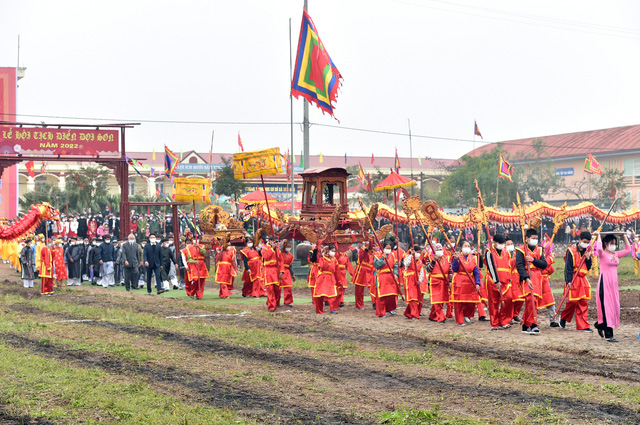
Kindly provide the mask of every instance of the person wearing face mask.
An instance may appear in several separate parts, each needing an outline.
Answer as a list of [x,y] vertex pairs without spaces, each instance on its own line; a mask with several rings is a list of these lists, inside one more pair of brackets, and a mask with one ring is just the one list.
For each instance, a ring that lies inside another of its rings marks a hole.
[[[523,282],[521,282],[517,269],[516,264],[515,246],[511,237],[507,236],[505,239],[505,245],[510,257],[511,290],[511,299],[505,300],[505,304],[511,303],[512,305],[511,309],[512,317],[510,320],[510,324],[519,323],[521,320],[519,316],[525,301],[522,288]],[[505,313],[509,311],[509,307],[508,306],[504,309]]]
[[632,250],[631,254],[632,256],[634,268],[634,273],[636,276],[640,275],[640,238],[638,235],[634,235],[633,239]]
[[550,285],[550,277],[555,271],[553,265],[555,262],[555,258],[552,251],[553,246],[547,245],[543,247],[545,254],[545,258],[548,265],[542,272],[542,297],[538,304],[538,309],[546,308],[550,319],[550,327],[559,327],[558,322],[554,318],[556,312],[555,301]]
[[87,258],[88,274],[92,285],[96,285],[99,277],[100,265],[98,255],[98,240],[95,238],[91,238],[91,245],[87,253]]
[[453,273],[453,289],[451,293],[451,300],[454,304],[454,312],[456,323],[461,326],[465,326],[469,323],[475,312],[476,306],[480,301],[480,276],[477,256],[472,254],[471,245],[467,240],[462,243],[462,250],[461,254],[456,252],[453,256],[452,267]]
[[229,287],[237,274],[236,249],[231,244],[223,246],[222,250],[216,254],[216,268],[215,281],[220,285],[219,296],[222,300],[230,297]]
[[47,240],[46,246],[42,248],[39,267],[39,275],[41,279],[41,295],[49,295],[53,294],[53,286],[54,266],[53,257],[52,253],[53,245],[51,240]]
[[376,293],[376,317],[385,318],[387,313],[394,315],[397,307],[397,296],[399,295],[397,282],[399,278],[399,262],[397,258],[397,251],[393,250],[394,246],[392,241],[387,241],[383,247],[383,251],[377,254],[374,260],[374,266],[377,270],[377,274],[375,279]]
[[282,248],[279,261],[281,265],[280,278],[280,287],[283,292],[283,301],[285,306],[291,307],[293,302],[292,287],[293,281],[295,280],[295,276],[293,272],[292,265],[294,258],[293,254],[291,252],[291,247],[286,239],[282,244]]
[[[576,319],[576,329],[585,332],[593,332],[588,323],[588,304],[591,297],[591,288],[587,278],[587,275],[592,266],[592,251],[588,250],[591,240],[591,233],[587,231],[582,231],[579,236],[579,240],[577,244],[568,248],[565,255],[565,268],[564,272],[565,286],[565,291],[568,291],[566,305],[561,315],[560,326],[564,329],[567,323],[572,321],[574,314]],[[583,264],[578,271],[578,266],[582,263]],[[586,259],[582,262],[583,257]]]
[[407,304],[404,315],[407,319],[414,320],[418,320],[420,316],[421,296],[421,286],[425,279],[421,253],[422,249],[419,245],[415,245],[412,249],[408,250],[403,260],[404,274],[405,300]]
[[185,288],[187,295],[198,300],[203,298],[205,281],[209,275],[204,261],[205,259],[206,249],[198,245],[196,239],[192,236],[191,232],[186,232],[185,239],[187,246],[181,250],[182,260],[186,265],[185,274]]
[[259,253],[254,245],[254,241],[247,238],[246,241],[246,246],[241,251],[244,268],[244,271],[242,277],[243,284],[242,293],[243,297],[253,297],[258,298],[261,296],[262,278],[262,261]]
[[76,244],[76,238],[72,237],[69,240],[69,246],[66,251],[64,255],[66,265],[68,272],[68,286],[80,286],[81,284],[80,280],[82,271],[81,269],[82,265],[81,260],[81,247]]
[[111,237],[107,234],[103,239],[103,243],[99,245],[97,252],[100,265],[100,284],[105,288],[115,285],[115,248],[111,242]]
[[423,295],[430,293],[431,312],[430,310],[429,320],[443,324],[445,323],[446,317],[443,306],[450,302],[451,297],[450,288],[450,277],[452,258],[450,252],[444,250],[443,246],[439,243],[434,245],[435,253],[427,257],[426,270],[429,275],[429,288],[423,281],[422,288]]
[[626,234],[624,235],[625,249],[617,252],[618,240],[614,235],[610,234],[602,238],[598,232],[594,232],[598,239],[595,246],[596,253],[600,261],[601,268],[596,292],[597,320],[594,325],[601,337],[612,343],[619,342],[614,336],[613,329],[619,328],[620,318],[620,305],[617,269],[619,265],[619,259],[625,256],[631,252],[631,247]]
[[310,290],[312,299],[315,307],[316,298],[315,300],[314,295],[316,285],[316,281],[318,273],[318,266],[315,260],[318,256],[313,254],[313,250],[317,249],[317,245],[312,244],[312,248],[309,252],[307,257],[309,265],[310,265],[308,274],[307,279],[308,286]]
[[275,312],[277,307],[280,305],[281,292],[279,279],[281,266],[278,261],[279,251],[274,241],[268,241],[262,249],[261,254],[263,261],[263,272],[264,286],[266,287],[267,297],[267,306],[269,312]]
[[339,307],[344,307],[344,294],[347,288],[347,270],[353,279],[355,272],[348,256],[345,252],[337,252],[336,256],[338,263],[338,269],[336,274],[338,298],[337,301]]
[[[522,332],[532,335],[537,335],[541,332],[538,327],[537,314],[537,305],[542,298],[542,272],[548,265],[543,252],[542,248],[538,246],[539,238],[535,229],[528,229],[525,234],[526,247],[525,245],[516,249],[516,266],[520,279],[523,283],[522,287],[525,300],[524,311],[522,322]],[[529,265],[530,271],[528,270],[527,265]]]
[[171,270],[174,270],[173,278],[175,278],[175,259],[172,251],[169,244],[169,240],[164,237],[161,241],[161,252],[162,266],[161,273],[163,285],[163,289],[165,292],[170,290],[171,284],[171,279],[170,274]]
[[487,266],[487,272],[485,275],[485,285],[488,297],[488,306],[491,325],[491,330],[508,329],[513,316],[513,308],[511,286],[512,286],[511,277],[510,255],[506,247],[506,240],[503,234],[496,234],[493,238],[493,249],[487,249],[485,255],[485,262]]
[[322,240],[318,240],[317,247],[311,253],[311,260],[317,264],[317,276],[315,282],[315,287],[313,297],[314,306],[317,314],[324,314],[324,307],[325,301],[329,303],[331,314],[336,314],[338,310],[336,282],[336,275],[338,267],[338,263],[336,257],[336,248],[334,244],[322,247]]
[[161,247],[157,242],[156,235],[152,233],[149,236],[149,242],[145,247],[143,251],[144,263],[147,270],[146,282],[147,286],[147,294],[152,295],[152,287],[151,285],[152,275],[155,275],[156,289],[157,294],[159,295],[165,292],[162,286],[162,279],[161,275],[162,269],[162,264]]
[[32,244],[33,240],[30,238],[25,241],[25,247],[21,251],[19,255],[21,266],[21,277],[23,280],[23,286],[26,288],[33,288],[35,275],[34,269],[35,263],[34,256],[32,249]]
[[121,249],[122,255],[124,275],[124,281],[125,289],[128,293],[132,289],[137,289],[138,275],[138,268],[141,260],[138,245],[135,239],[135,234],[129,234],[127,242],[124,243]]
[[[358,261],[352,281],[355,287],[355,300],[356,308],[361,311],[364,310],[364,288],[371,288],[374,277],[373,271],[374,273],[373,259],[374,257],[372,245],[369,240],[364,240],[358,254]],[[372,300],[372,304],[375,304],[374,293],[370,291]]]
[[66,266],[64,258],[64,251],[63,242],[61,239],[57,239],[54,244],[53,254],[54,270],[54,280],[53,284],[54,288],[67,286],[65,282],[68,277]]

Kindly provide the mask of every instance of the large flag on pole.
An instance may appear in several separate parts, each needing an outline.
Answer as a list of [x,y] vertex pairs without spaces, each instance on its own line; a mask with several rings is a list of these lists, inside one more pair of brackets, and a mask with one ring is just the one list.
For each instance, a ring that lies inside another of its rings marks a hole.
[[365,186],[366,184],[366,178],[362,167],[360,163],[359,162],[358,178],[357,176],[358,180],[362,186]]
[[590,155],[585,159],[584,170],[586,173],[591,174],[596,174],[600,175],[603,173],[600,164],[592,154],[588,154]]
[[498,176],[506,180],[513,182],[512,177],[513,168],[511,164],[504,159],[502,155],[500,155],[500,160],[498,172]]
[[321,110],[335,117],[333,113],[334,107],[331,103],[336,101],[338,88],[341,84],[342,76],[331,59],[325,47],[320,39],[315,25],[307,12],[303,11],[302,21],[291,91],[292,95],[297,98],[301,96],[311,103],[315,103]]
[[30,177],[33,178],[35,177],[34,164],[34,162],[32,161],[28,161],[25,165],[26,168]]
[[172,178],[179,161],[178,157],[165,145],[165,175],[168,179]]
[[477,125],[477,123],[478,122],[474,121],[474,135],[480,136],[482,140],[483,139],[482,135]]
[[395,152],[394,170],[394,171],[399,174],[400,170],[400,164],[397,149],[396,147]]

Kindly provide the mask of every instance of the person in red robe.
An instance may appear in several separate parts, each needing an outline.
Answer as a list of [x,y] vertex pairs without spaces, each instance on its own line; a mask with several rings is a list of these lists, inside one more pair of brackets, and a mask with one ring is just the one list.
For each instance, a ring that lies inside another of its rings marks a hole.
[[231,245],[228,246],[216,254],[216,273],[215,277],[216,281],[220,286],[219,297],[223,299],[229,298],[230,294],[230,288],[237,273],[236,249]]
[[470,322],[470,318],[473,317],[477,305],[480,301],[480,275],[477,260],[477,256],[472,254],[471,250],[471,246],[468,241],[464,241],[462,245],[462,253],[454,253],[452,262],[453,278],[453,289],[451,293],[451,300],[454,304],[454,312],[456,324],[464,326]]
[[355,303],[358,310],[364,310],[364,287],[371,288],[374,277],[373,272],[374,272],[373,259],[374,258],[372,246],[369,240],[364,240],[358,253],[358,261],[352,281],[355,287]]
[[41,295],[49,295],[53,294],[53,271],[54,265],[52,251],[52,244],[50,240],[48,240],[47,245],[42,248],[40,256],[39,273],[41,280]]
[[312,262],[317,264],[317,273],[313,296],[317,314],[324,314],[324,306],[325,302],[329,302],[330,314],[338,314],[337,291],[336,287],[337,281],[336,276],[338,268],[338,262],[336,258],[336,246],[332,244],[323,247],[320,239],[317,247],[311,253],[310,258]]
[[505,236],[505,242],[506,248],[510,255],[511,281],[512,282],[511,289],[511,300],[507,300],[504,302],[512,304],[512,314],[513,316],[510,324],[519,323],[521,320],[519,316],[524,305],[524,299],[522,285],[516,266],[516,259],[515,250],[516,248],[512,240],[509,236]]
[[262,247],[261,254],[263,261],[263,279],[267,294],[267,306],[269,312],[275,312],[277,307],[280,305],[281,292],[280,287],[280,275],[281,267],[279,263],[279,251],[275,242],[271,241]]
[[396,314],[398,290],[399,268],[399,262],[397,258],[397,251],[393,251],[394,243],[388,240],[385,244],[381,253],[377,253],[373,263],[377,271],[375,282],[376,288],[376,316],[382,318],[386,317],[386,314],[394,315]]
[[294,257],[291,251],[291,247],[286,239],[282,244],[282,248],[280,251],[280,262],[281,266],[280,275],[280,286],[284,297],[283,302],[286,307],[291,307],[293,303],[292,287],[295,280],[295,276],[292,267]]
[[254,247],[254,243],[251,239],[247,239],[245,248],[240,251],[241,253],[244,266],[244,271],[242,277],[243,284],[242,293],[242,297],[253,297],[258,298],[261,296],[262,278],[262,260],[259,251]]
[[508,329],[513,316],[513,305],[511,301],[511,273],[510,256],[506,246],[506,241],[504,235],[500,234],[496,234],[493,238],[493,250],[489,247],[486,251],[485,256],[485,262],[487,267],[487,271],[485,275],[485,286],[488,298],[488,304],[491,326],[491,330]]
[[[591,240],[591,234],[587,231],[582,231],[579,236],[579,242],[567,249],[565,257],[565,270],[564,274],[565,284],[565,291],[569,291],[567,299],[566,305],[561,315],[560,326],[564,329],[568,321],[570,323],[575,313],[576,323],[576,329],[585,332],[594,332],[587,321],[588,311],[588,305],[591,298],[591,288],[586,276],[592,265],[592,251],[586,252]],[[581,262],[584,256],[585,261]]]
[[450,276],[452,257],[449,252],[445,252],[441,244],[437,243],[435,246],[435,253],[428,257],[427,256],[426,269],[429,274],[429,289],[427,292],[427,285],[423,283],[423,294],[430,293],[431,310],[428,320],[440,323],[445,323],[446,319],[443,307],[445,304],[450,302]]
[[54,288],[66,286],[65,280],[68,279],[68,275],[64,258],[64,251],[63,242],[61,239],[57,239],[54,244],[53,252],[54,274],[54,283],[53,281]]
[[312,252],[317,249],[315,245],[312,245],[312,249],[308,255],[308,261],[310,265],[308,276],[307,278],[308,286],[310,290],[313,303],[317,310],[316,304],[317,300],[314,296],[316,284],[316,281],[318,273],[318,266],[315,260],[313,259],[317,259],[317,254],[315,257]]
[[183,264],[186,264],[185,275],[185,287],[187,295],[192,298],[199,299],[203,298],[205,279],[210,276],[206,267],[205,260],[206,250],[198,245],[191,235],[187,235],[186,240],[187,246],[180,251],[183,259]]
[[546,308],[550,319],[550,327],[559,327],[559,323],[554,318],[556,312],[555,299],[550,287],[550,277],[555,271],[553,265],[555,262],[555,258],[550,250],[544,252],[549,252],[546,257],[547,263],[548,264],[547,268],[542,271],[542,297],[538,305],[538,309]]
[[425,278],[422,260],[422,247],[416,245],[406,253],[403,261],[404,271],[405,301],[407,304],[404,315],[407,319],[418,320],[420,316],[421,289],[421,285]]
[[542,296],[542,272],[547,266],[543,250],[538,244],[538,235],[535,229],[528,229],[525,234],[525,244],[516,249],[516,265],[518,272],[520,281],[525,282],[522,286],[525,300],[525,308],[522,320],[522,332],[532,335],[538,335],[540,332],[538,325],[537,314],[537,305]]
[[87,234],[87,238],[91,239],[96,237],[97,235],[98,223],[97,225],[96,219],[92,217],[87,226],[88,227]]
[[344,294],[347,288],[347,270],[353,279],[355,272],[347,254],[343,252],[338,252],[336,256],[338,263],[338,269],[336,274],[338,298],[337,301],[339,307],[344,307]]

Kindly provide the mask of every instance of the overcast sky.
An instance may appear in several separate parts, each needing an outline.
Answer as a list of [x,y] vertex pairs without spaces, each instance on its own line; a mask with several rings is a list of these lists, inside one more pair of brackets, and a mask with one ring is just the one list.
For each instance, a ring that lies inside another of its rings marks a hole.
[[[309,10],[324,44],[344,78],[336,109],[337,121],[311,105],[311,139],[311,154],[392,156],[396,146],[401,156],[409,156],[409,137],[349,130],[345,127],[407,134],[407,119],[411,119],[414,155],[455,159],[471,149],[474,118],[487,142],[628,125],[640,123],[640,1],[499,0],[469,1],[406,0],[309,0]],[[285,150],[290,144],[289,22],[291,18],[294,61],[304,0],[172,1],[0,1],[0,67],[17,65],[17,40],[20,33],[20,65],[28,68],[18,87],[18,111],[23,122],[84,122],[80,118],[112,119],[117,122],[142,120],[208,122],[204,124],[146,122],[127,133],[128,150],[161,151],[165,143],[175,151],[195,149],[207,153],[215,129],[214,152],[235,152],[238,130],[248,151],[278,146]],[[294,125],[294,150],[298,156],[302,148],[301,125]],[[294,122],[302,121],[302,100],[294,100]],[[419,136],[461,139],[446,141]],[[68,117],[72,120],[41,116]]]

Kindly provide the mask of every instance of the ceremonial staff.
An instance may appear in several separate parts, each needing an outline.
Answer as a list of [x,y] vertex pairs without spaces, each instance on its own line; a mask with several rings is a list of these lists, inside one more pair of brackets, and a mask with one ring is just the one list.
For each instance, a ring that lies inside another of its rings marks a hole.
[[554,220],[554,227],[551,239],[550,240],[549,244],[552,244],[555,237],[557,233],[561,226],[563,226],[564,221],[568,216],[567,212],[566,211],[566,202],[564,202],[564,203],[561,207],[559,212],[555,215]]
[[[367,212],[361,197],[358,197],[358,201],[365,216],[365,219],[369,226],[373,234],[373,236],[379,248],[384,256],[384,249],[376,233],[370,218]],[[385,262],[390,271],[401,297],[404,302],[404,295],[403,295],[399,284],[393,271],[393,267],[389,263],[388,257],[385,257]]]
[[[571,283],[567,285],[564,291],[563,296],[553,317],[554,321],[559,312],[573,285],[577,276],[577,273],[574,273]],[[577,268],[578,272],[584,264],[587,258],[587,254],[589,254],[593,249],[596,240],[596,236],[593,236],[586,251],[584,255],[581,256],[581,260]],[[597,233],[600,233],[604,224],[613,210],[615,206],[619,199],[616,197],[613,202],[603,221],[601,223],[597,230]]]
[[[526,256],[529,256],[530,254],[528,247],[528,243],[526,242],[524,226],[525,224],[525,215],[524,208],[521,203],[520,197],[517,191],[517,202],[518,206],[519,220],[524,248],[525,264],[527,269],[527,273],[531,281],[531,267],[530,263],[526,260]],[[538,323],[537,316],[537,309],[536,302],[533,290],[533,283],[530,288],[530,294],[531,300],[533,307],[534,323]]]

